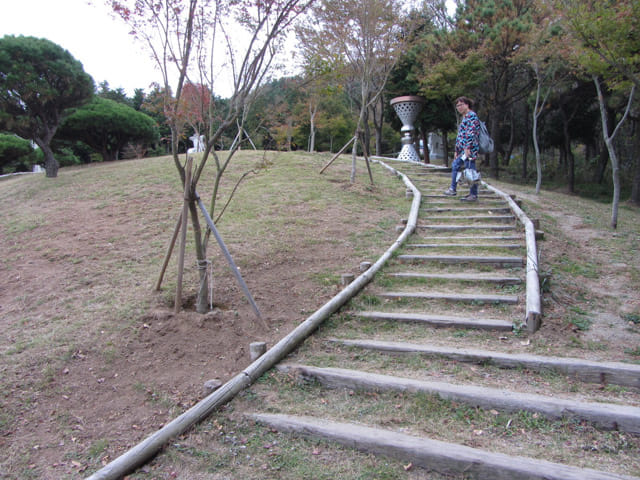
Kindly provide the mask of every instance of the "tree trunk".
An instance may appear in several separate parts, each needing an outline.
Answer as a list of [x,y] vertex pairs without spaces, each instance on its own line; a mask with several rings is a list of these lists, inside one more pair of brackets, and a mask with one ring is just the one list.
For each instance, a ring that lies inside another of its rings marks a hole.
[[34,141],[43,152],[45,161],[45,165],[46,177],[51,178],[56,178],[59,169],[59,165],[56,159],[50,146],[50,141],[54,134],[47,134],[45,138],[35,138]]
[[189,208],[194,236],[196,254],[199,277],[199,286],[196,301],[196,311],[201,314],[209,311],[208,301],[209,283],[208,285],[207,267],[208,265],[206,251],[206,246],[203,241],[202,233],[198,215],[198,207],[192,191],[192,197],[189,203]]
[[634,131],[633,139],[632,154],[634,161],[633,170],[634,174],[633,175],[631,197],[631,202],[640,207],[640,130],[639,132],[640,123],[637,118],[633,120],[633,133]]
[[[536,162],[536,195],[539,195],[542,181],[542,164],[538,138],[538,120],[540,116],[541,108],[541,83],[539,77],[538,80],[536,94],[536,98],[533,115],[533,119],[532,136]],[[538,72],[536,68],[536,73],[538,77]]]
[[358,139],[356,135],[356,137],[353,142],[352,149],[352,166],[351,170],[350,181],[351,183],[355,183],[356,175],[356,171],[357,149]]
[[598,77],[594,75],[593,80],[595,84],[598,96],[598,100],[600,109],[603,134],[611,162],[612,172],[613,188],[611,228],[617,229],[618,210],[620,195],[619,163],[613,142],[613,140],[617,133],[619,128],[624,122],[629,113],[632,103],[635,91],[635,84],[631,89],[626,109],[622,117],[610,135],[608,134],[609,130],[608,126],[609,122],[607,116],[605,100],[601,90],[600,83]]
[[447,134],[446,130],[442,129],[441,133],[443,141],[443,153],[444,157],[443,159],[443,163],[445,167],[448,167],[449,149],[449,147],[447,139]]
[[515,116],[514,107],[512,106],[509,113],[510,119],[510,136],[506,151],[505,150],[503,163],[506,167],[510,164],[511,158],[513,151],[515,140],[515,123],[514,118]]
[[[604,145],[600,150],[598,158],[597,167],[595,170],[594,179],[595,183],[601,184],[604,182],[606,170],[609,162],[609,152],[606,146],[606,142],[603,141]],[[615,112],[611,109],[607,108],[606,112],[607,118],[607,125],[608,125],[606,134],[607,136],[611,135],[615,121]]]
[[568,188],[570,193],[575,193],[575,162],[571,147],[571,140],[569,132],[569,120],[564,109],[560,108],[563,128],[563,148],[565,155],[567,170],[566,169],[567,176]]
[[523,143],[522,156],[522,168],[521,172],[523,181],[526,181],[528,176],[528,157],[529,147],[531,140],[530,112],[529,104],[525,102],[525,134]]
[[315,151],[315,137],[316,133],[315,126],[315,118],[317,113],[318,107],[318,103],[312,105],[310,102],[309,106],[310,120],[310,129],[309,144],[308,151],[311,153]]
[[384,121],[383,115],[384,113],[384,100],[383,95],[379,95],[378,99],[372,108],[372,114],[374,127],[375,143],[375,147],[376,155],[382,155],[382,133]]
[[498,120],[502,115],[502,110],[498,107],[491,118],[490,123],[490,132],[491,136],[496,144],[496,147],[493,152],[489,155],[490,159],[490,168],[491,174],[494,179],[499,179],[499,173],[498,150],[500,149],[498,143]]

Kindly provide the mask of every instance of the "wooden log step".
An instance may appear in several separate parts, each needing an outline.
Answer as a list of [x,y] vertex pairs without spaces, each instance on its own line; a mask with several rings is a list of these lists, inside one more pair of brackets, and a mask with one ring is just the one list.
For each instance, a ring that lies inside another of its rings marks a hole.
[[476,230],[503,231],[515,230],[515,225],[505,225],[483,224],[478,224],[456,225],[449,224],[427,225],[421,224],[416,226],[416,229],[425,230],[453,231]]
[[[449,196],[442,193],[424,192],[421,197],[428,199],[444,199],[444,198],[462,203],[460,199],[465,197],[467,195],[453,196]],[[493,192],[479,192],[477,203],[481,203],[485,200],[492,201],[498,201],[504,203],[504,200],[503,200]]]
[[523,411],[540,414],[550,419],[565,418],[580,421],[587,421],[604,430],[617,430],[634,434],[640,433],[640,408],[631,406],[600,402],[584,402],[541,395],[515,392],[502,389],[428,381],[385,375],[356,370],[336,368],[324,368],[302,365],[277,365],[278,370],[297,374],[302,377],[315,379],[329,388],[343,388],[370,391],[394,391],[431,394],[447,400],[485,409],[493,409],[504,412],[514,412]]
[[499,207],[495,208],[481,207],[446,207],[439,207],[427,208],[421,209],[422,212],[434,213],[455,212],[477,212],[500,213],[511,213],[511,209],[508,207]]
[[514,257],[498,256],[476,256],[454,255],[419,255],[403,254],[396,257],[400,262],[436,262],[450,264],[463,264],[467,263],[517,266],[522,267],[524,264],[524,258],[515,256]]
[[396,273],[390,273],[387,275],[402,278],[428,279],[437,280],[448,280],[463,282],[498,283],[496,284],[510,285],[521,284],[523,280],[517,277],[509,277],[497,275],[481,274],[459,273],[446,274],[444,273],[428,273],[406,272],[400,272]]
[[458,302],[477,302],[494,303],[517,304],[519,300],[517,295],[512,295],[483,294],[475,293],[471,294],[451,293],[429,292],[383,292],[378,296],[395,299],[405,298],[409,299],[432,300],[440,300]]
[[496,248],[513,249],[524,248],[524,246],[520,244],[491,244],[469,243],[435,243],[433,244],[407,244],[406,247],[411,248],[422,248],[426,249],[435,248],[459,248],[463,249],[472,248]]
[[605,362],[563,357],[552,357],[524,354],[512,354],[474,349],[443,347],[431,345],[390,342],[371,340],[351,340],[331,339],[330,341],[348,346],[392,353],[419,353],[425,355],[443,357],[457,361],[494,365],[503,368],[523,368],[535,371],[555,371],[587,383],[596,383],[604,385],[612,384],[640,389],[640,365],[617,362]]
[[446,220],[467,221],[485,221],[508,222],[515,222],[515,216],[511,215],[459,215],[434,215],[428,217],[428,221]]
[[[422,198],[447,198],[450,200],[456,200],[461,203],[460,199],[465,197],[467,195],[454,196],[446,195],[443,193],[432,193],[426,192],[422,194]],[[483,200],[494,201],[492,202],[498,201],[504,204],[506,202],[499,197],[495,193],[489,192],[485,193],[481,192],[479,193],[477,202],[483,203]],[[420,188],[417,184],[418,188]]]
[[621,476],[604,472],[553,463],[547,461],[495,453],[460,445],[357,424],[337,422],[305,416],[295,416],[279,414],[255,413],[246,415],[257,422],[275,429],[281,432],[301,435],[307,438],[316,438],[336,443],[360,451],[397,459],[424,469],[448,476],[471,478],[483,480],[639,480],[628,476]]
[[458,328],[488,330],[503,331],[511,331],[513,328],[513,323],[505,320],[444,315],[413,313],[385,312],[358,312],[356,316],[377,320],[384,320],[417,323],[422,323],[434,328]]
[[458,236],[444,236],[446,235],[430,236],[420,235],[420,238],[427,239],[432,239],[452,241],[469,240],[476,241],[480,240],[495,241],[517,241],[522,240],[522,236],[514,235],[507,235],[487,236],[483,235],[465,236],[466,235]]

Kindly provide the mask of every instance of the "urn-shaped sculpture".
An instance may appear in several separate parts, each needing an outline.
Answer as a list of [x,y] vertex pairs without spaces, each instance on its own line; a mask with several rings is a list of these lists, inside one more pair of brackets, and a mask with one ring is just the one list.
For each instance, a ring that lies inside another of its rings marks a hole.
[[403,124],[401,131],[403,134],[401,151],[397,160],[420,162],[420,158],[415,148],[414,135],[415,129],[413,125],[425,102],[425,98],[418,96],[400,96],[392,99],[390,103]]

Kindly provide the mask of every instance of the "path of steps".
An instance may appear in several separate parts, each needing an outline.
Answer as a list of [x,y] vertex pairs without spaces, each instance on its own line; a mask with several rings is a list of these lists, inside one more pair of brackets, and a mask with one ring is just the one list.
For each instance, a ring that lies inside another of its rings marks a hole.
[[[246,415],[254,421],[282,432],[333,442],[365,452],[391,457],[449,478],[502,479],[608,479],[630,479],[635,477],[548,460],[560,457],[521,433],[521,439],[498,438],[475,449],[480,431],[471,428],[467,436],[462,431],[450,435],[450,417],[439,418],[442,428],[424,436],[419,427],[391,422],[383,415],[362,415],[372,404],[356,405],[369,398],[353,392],[366,392],[397,403],[394,408],[403,408],[404,402],[422,402],[422,395],[434,396],[449,402],[454,410],[461,404],[502,415],[534,415],[605,431],[618,431],[635,436],[640,433],[640,367],[610,362],[590,362],[578,359],[515,354],[468,347],[466,339],[490,335],[503,339],[522,328],[526,293],[526,241],[523,226],[517,222],[508,202],[492,191],[481,189],[478,203],[464,205],[458,198],[441,194],[448,184],[446,170],[406,164],[396,168],[412,178],[422,194],[422,203],[414,235],[369,286],[352,303],[348,320],[342,320],[328,331],[324,349],[318,346],[312,355],[302,348],[276,374],[299,379],[299,388],[317,388],[321,407],[336,404],[336,410],[327,407],[328,416],[291,413],[276,400],[268,405],[271,413],[254,412]],[[561,387],[521,392],[512,387],[522,383],[522,372],[551,372],[572,382],[584,382],[632,388],[628,403],[588,394],[574,395]],[[500,383],[487,387],[450,374],[471,361],[475,379]],[[437,333],[443,328],[454,333],[447,338],[461,338],[457,345],[443,345]],[[569,456],[571,462],[582,462],[580,451]],[[348,419],[336,411],[362,412]],[[565,443],[580,442],[580,433],[567,439]],[[640,478],[640,464],[621,471],[634,471]],[[426,407],[418,416],[438,415]],[[366,338],[366,332],[391,339]],[[487,332],[470,337],[464,331]],[[459,441],[444,441],[451,435]],[[423,340],[433,336],[435,343]],[[383,360],[391,354],[395,360]],[[486,368],[487,374],[475,373]],[[442,380],[454,376],[451,382]]]

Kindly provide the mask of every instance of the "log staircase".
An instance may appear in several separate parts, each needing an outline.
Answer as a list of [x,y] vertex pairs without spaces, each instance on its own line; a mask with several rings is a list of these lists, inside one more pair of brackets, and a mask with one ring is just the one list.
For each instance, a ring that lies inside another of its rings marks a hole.
[[[448,183],[447,170],[406,164],[399,168],[420,190],[422,198],[418,224],[411,239],[367,287],[314,338],[313,345],[301,347],[279,367],[277,375],[295,379],[299,388],[313,388],[321,402],[304,414],[282,406],[272,394],[261,410],[246,414],[255,421],[282,432],[333,442],[358,450],[397,459],[438,478],[511,479],[630,479],[628,472],[640,475],[638,464],[612,471],[576,448],[591,431],[612,431],[631,436],[640,435],[640,366],[527,353],[526,348],[526,316],[527,251],[524,230],[507,202],[491,190],[481,189],[478,202],[468,204],[442,194]],[[414,422],[394,421],[389,409],[417,411]],[[555,429],[553,421],[567,438],[556,442],[545,429]],[[541,427],[516,425],[524,419],[547,422]],[[464,411],[469,425],[449,420]],[[617,385],[623,394],[608,394],[606,386]],[[344,402],[348,403],[337,412],[329,406]],[[416,405],[431,405],[420,410]]]

